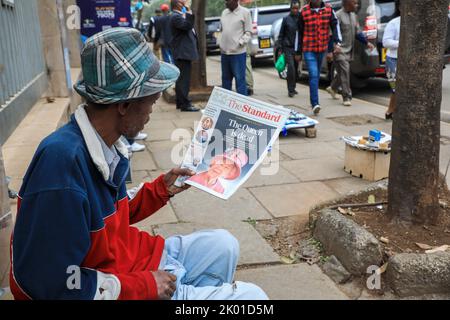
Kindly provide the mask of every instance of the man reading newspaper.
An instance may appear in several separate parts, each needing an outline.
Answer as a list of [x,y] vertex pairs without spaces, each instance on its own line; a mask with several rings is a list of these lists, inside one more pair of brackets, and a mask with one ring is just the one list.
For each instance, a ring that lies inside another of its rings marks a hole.
[[75,85],[75,90],[87,100],[86,104],[81,105],[66,125],[43,140],[37,150],[25,176],[20,192],[17,219],[11,243],[11,261],[10,286],[15,299],[267,299],[266,294],[256,285],[233,281],[238,259],[239,247],[237,240],[226,230],[205,230],[185,236],[176,236],[165,239],[159,236],[153,236],[130,225],[145,219],[167,204],[169,198],[187,189],[177,187],[173,184],[179,175],[191,175],[188,169],[175,169],[127,193],[125,179],[129,170],[128,151],[118,138],[122,136],[135,136],[149,120],[152,108],[164,90],[174,84],[180,73],[175,66],[157,61],[140,32],[130,28],[113,28],[97,34],[87,40],[81,54],[83,79]]

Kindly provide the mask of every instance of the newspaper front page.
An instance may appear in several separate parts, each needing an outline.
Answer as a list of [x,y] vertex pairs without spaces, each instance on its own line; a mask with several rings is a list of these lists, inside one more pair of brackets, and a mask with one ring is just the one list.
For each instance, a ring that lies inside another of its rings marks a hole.
[[207,105],[183,160],[182,167],[192,169],[196,174],[191,177],[182,177],[177,181],[178,185],[185,183],[196,187],[218,197],[227,200],[246,181],[263,160],[270,148],[277,138],[289,115],[289,110],[282,107],[273,105],[220,88],[215,87],[211,95]]

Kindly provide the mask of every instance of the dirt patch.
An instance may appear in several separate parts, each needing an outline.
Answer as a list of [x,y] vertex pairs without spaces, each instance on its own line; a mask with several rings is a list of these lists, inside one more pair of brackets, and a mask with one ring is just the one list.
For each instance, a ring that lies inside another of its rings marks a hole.
[[[395,224],[391,222],[390,218],[386,215],[387,205],[382,205],[369,207],[353,208],[349,210],[344,206],[342,206],[343,212],[349,218],[353,220],[370,232],[380,241],[383,246],[386,260],[391,256],[398,253],[424,253],[425,249],[421,249],[416,243],[425,244],[432,247],[444,245],[450,245],[450,193],[443,181],[439,189],[439,197],[442,211],[438,225],[416,225],[412,226]],[[367,203],[371,196],[371,201],[382,202],[387,202],[387,190],[381,189],[363,193],[356,196],[350,196],[339,202],[343,204]]]
[[293,253],[297,253],[301,241],[307,239],[311,238],[311,232],[303,217],[301,220],[299,217],[294,216],[292,217],[286,217],[267,220],[258,221],[253,225],[261,235],[271,246],[280,257],[288,257]]
[[353,115],[347,116],[333,117],[327,118],[337,123],[341,124],[345,126],[358,126],[370,124],[375,124],[385,122],[385,120],[381,118],[368,114],[365,114],[361,115]]

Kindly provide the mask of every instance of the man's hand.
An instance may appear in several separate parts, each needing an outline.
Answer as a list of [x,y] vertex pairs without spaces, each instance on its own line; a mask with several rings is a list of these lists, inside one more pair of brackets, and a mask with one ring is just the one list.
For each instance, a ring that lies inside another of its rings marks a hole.
[[302,55],[297,55],[297,53],[294,57],[295,61],[298,63],[300,63],[302,59]]
[[163,300],[170,300],[172,297],[176,289],[176,281],[177,277],[174,275],[168,272],[160,270],[156,271],[153,271],[152,273],[154,277],[155,281],[157,285],[158,299]]
[[335,45],[334,48],[334,52],[332,53],[337,54],[342,53],[342,50],[340,45]]
[[328,63],[334,62],[333,61],[333,52],[328,52],[330,53],[327,53],[326,59]]
[[185,169],[179,168],[174,168],[164,175],[164,181],[166,185],[167,189],[169,195],[172,196],[181,192],[189,188],[190,186],[186,184],[182,187],[178,187],[174,185],[174,183],[180,175],[181,176],[192,176],[196,173],[189,169],[183,168]]
[[375,49],[375,46],[370,42],[367,43],[367,48],[371,51]]

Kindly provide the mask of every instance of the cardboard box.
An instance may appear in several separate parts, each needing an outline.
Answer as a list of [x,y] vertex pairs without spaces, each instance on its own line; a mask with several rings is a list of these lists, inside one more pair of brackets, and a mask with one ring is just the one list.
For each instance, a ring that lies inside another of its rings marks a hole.
[[377,181],[388,177],[389,173],[390,157],[390,152],[378,152],[359,149],[346,144],[345,155],[344,170],[354,176],[371,181]]

